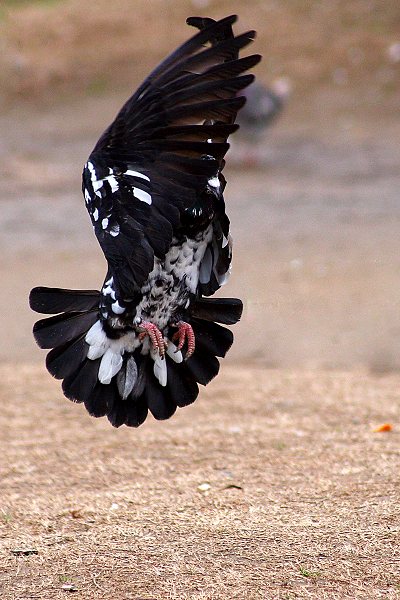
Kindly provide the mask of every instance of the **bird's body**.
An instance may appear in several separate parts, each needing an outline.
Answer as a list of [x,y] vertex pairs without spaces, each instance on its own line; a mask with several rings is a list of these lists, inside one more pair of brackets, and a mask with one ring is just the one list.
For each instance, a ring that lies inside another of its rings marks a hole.
[[97,143],[83,169],[83,193],[94,230],[108,263],[108,271],[100,292],[37,288],[31,291],[31,307],[38,312],[58,315],[36,322],[33,333],[42,348],[53,348],[47,358],[47,367],[54,376],[62,379],[65,396],[84,404],[93,416],[107,415],[113,425],[140,425],[150,410],[157,419],[169,418],[178,407],[193,402],[198,392],[197,383],[206,384],[218,373],[219,363],[216,356],[224,356],[233,341],[231,332],[217,323],[232,324],[240,318],[242,306],[238,299],[208,299],[228,278],[231,261],[231,242],[223,195],[225,181],[222,172],[229,134],[235,131],[234,119],[244,100],[236,94],[252,82],[254,76],[241,74],[260,60],[257,54],[239,60],[238,51],[253,39],[254,31],[235,37],[231,29],[235,16],[216,22],[209,19],[192,18],[187,21],[200,29],[199,33],[179,48],[157,67],[128,101]]

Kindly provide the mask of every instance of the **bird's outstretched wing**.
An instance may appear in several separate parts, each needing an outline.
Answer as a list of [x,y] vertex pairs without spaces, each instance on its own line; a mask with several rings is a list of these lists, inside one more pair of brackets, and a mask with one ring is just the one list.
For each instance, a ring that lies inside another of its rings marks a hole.
[[235,36],[231,30],[237,16],[231,16],[216,22],[195,17],[188,19],[188,23],[200,28],[199,32],[175,51],[154,70],[122,108],[115,120],[102,135],[86,163],[83,174],[83,193],[96,235],[114,276],[114,284],[122,297],[132,297],[144,283],[153,267],[155,257],[163,258],[171,244],[175,232],[185,225],[187,219],[196,208],[202,194],[214,194],[219,202],[220,215],[214,221],[214,239],[205,255],[200,280],[200,292],[209,295],[219,287],[230,262],[228,235],[229,222],[224,211],[222,194],[224,182],[222,172],[229,134],[236,130],[235,116],[246,100],[237,94],[253,81],[253,76],[242,74],[258,63],[261,56],[255,55],[239,58],[239,52],[256,37],[253,31]]

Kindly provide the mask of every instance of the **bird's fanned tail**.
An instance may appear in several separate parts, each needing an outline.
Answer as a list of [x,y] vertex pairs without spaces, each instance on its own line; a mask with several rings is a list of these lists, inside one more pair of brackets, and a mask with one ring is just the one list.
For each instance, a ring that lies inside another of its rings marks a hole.
[[[220,324],[234,324],[241,318],[242,304],[239,299],[200,299],[192,303],[183,318],[192,326],[196,339],[196,347],[192,356],[186,360],[177,360],[173,340],[173,328],[167,329],[168,349],[164,358],[142,353],[142,345],[127,352],[116,341],[111,347],[110,358],[103,361],[105,354],[99,357],[87,358],[90,346],[88,334],[99,322],[99,309],[100,291],[68,290],[54,288],[38,287],[31,290],[30,305],[34,311],[53,316],[38,320],[34,326],[34,337],[41,348],[49,349],[46,360],[47,369],[57,379],[63,380],[62,388],[65,395],[74,402],[83,403],[90,414],[95,417],[107,416],[114,427],[124,425],[136,427],[144,422],[149,410],[157,420],[168,419],[178,408],[193,403],[198,394],[198,384],[206,385],[219,373],[219,357],[224,357],[232,344],[233,336],[230,330]],[[112,374],[109,383],[102,383],[99,377],[108,360]],[[165,382],[160,380],[156,365],[165,373]]]

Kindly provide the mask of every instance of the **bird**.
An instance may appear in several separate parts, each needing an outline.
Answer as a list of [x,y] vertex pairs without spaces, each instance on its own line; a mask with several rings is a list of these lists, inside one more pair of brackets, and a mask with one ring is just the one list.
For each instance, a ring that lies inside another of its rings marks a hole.
[[283,109],[290,94],[291,86],[287,78],[282,77],[277,79],[268,87],[257,81],[253,82],[243,93],[247,100],[246,104],[240,112],[237,121],[241,128],[241,134],[249,134],[249,137],[260,136],[271,124],[279,115]]
[[238,93],[254,81],[254,75],[247,72],[261,60],[259,53],[240,57],[240,51],[255,39],[254,30],[235,35],[232,28],[238,16],[232,15],[216,21],[205,17],[189,17],[186,22],[199,30],[156,67],[127,101],[97,142],[83,169],[82,188],[85,204],[96,236],[107,262],[107,272],[101,290],[72,290],[60,288],[36,287],[29,294],[30,309],[47,316],[34,323],[33,334],[39,347],[47,350],[46,366],[51,375],[62,381],[62,391],[68,399],[83,404],[92,417],[107,417],[113,426],[139,427],[150,412],[156,420],[168,419],[179,408],[193,403],[199,392],[199,385],[207,385],[219,372],[219,358],[225,356],[233,341],[233,333],[224,325],[233,325],[241,318],[243,306],[239,298],[210,298],[227,280],[230,273],[232,250],[229,219],[225,211],[224,192],[226,181],[223,174],[229,136],[238,129],[235,119],[246,99]]
[[280,115],[285,107],[291,92],[291,85],[290,80],[286,77],[280,77],[271,83],[268,87],[256,80],[243,91],[246,101],[245,105],[238,115],[237,122],[241,128],[238,137],[243,141],[246,146],[246,156],[244,162],[250,166],[262,163],[261,146],[265,132],[275,121]]

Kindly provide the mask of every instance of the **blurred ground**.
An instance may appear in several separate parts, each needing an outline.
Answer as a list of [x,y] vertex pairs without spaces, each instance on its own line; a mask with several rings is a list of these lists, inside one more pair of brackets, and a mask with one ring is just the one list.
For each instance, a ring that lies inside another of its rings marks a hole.
[[81,0],[2,0],[1,25],[3,51],[0,56],[2,85],[0,95],[4,102],[12,103],[15,97],[40,103],[59,94],[70,95],[86,93],[94,95],[111,91],[117,86],[131,88],[133,78],[142,79],[153,65],[169,51],[174,44],[187,39],[188,29],[183,23],[189,14],[206,14],[218,18],[238,12],[242,29],[257,29],[258,37],[254,49],[264,53],[264,63],[259,76],[264,82],[283,74],[293,79],[300,96],[309,100],[317,89],[325,89],[330,98],[337,87],[334,102],[339,102],[343,92],[356,89],[361,93],[353,102],[353,107],[385,110],[389,106],[398,110],[398,70],[391,46],[399,41],[400,9],[397,0],[213,0],[116,0],[112,3],[100,0],[87,4],[83,10]]
[[[76,598],[189,599],[353,599],[398,598],[400,579],[394,548],[398,502],[398,434],[372,434],[372,428],[385,421],[398,422],[399,384],[400,342],[399,280],[400,59],[395,52],[399,41],[400,9],[397,0],[266,1],[148,0],[82,3],[75,0],[37,2],[4,0],[0,7],[0,276],[1,280],[0,423],[1,464],[0,515],[3,576],[1,597],[10,600],[65,598],[64,583],[77,586]],[[35,318],[26,306],[29,291],[35,284],[94,289],[103,283],[104,261],[91,230],[80,193],[80,170],[97,138],[134,87],[167,51],[189,34],[183,20],[191,13],[217,17],[238,11],[241,29],[256,27],[261,32],[253,48],[266,56],[257,74],[266,83],[279,76],[289,76],[294,92],[285,114],[265,136],[259,168],[246,168],[241,158],[248,152],[238,141],[228,157],[226,197],[235,240],[233,276],[223,295],[243,297],[246,309],[241,323],[235,328],[236,342],[217,380],[204,390],[198,402],[162,425],[150,421],[137,431],[115,430],[84,415],[83,410],[62,399],[58,383],[51,381],[43,366],[44,353],[35,348],[30,331]],[[12,550],[36,548],[38,555],[15,556]]]
[[80,170],[97,138],[142,76],[178,41],[189,35],[183,19],[188,14],[209,12],[213,17],[236,11],[241,15],[240,28],[256,26],[260,35],[253,48],[266,56],[257,74],[266,82],[281,74],[290,78],[294,91],[286,113],[267,134],[261,149],[262,163],[259,169],[245,170],[238,162],[246,151],[238,143],[229,156],[227,201],[235,240],[234,278],[224,293],[244,297],[246,310],[230,360],[246,360],[270,366],[347,367],[363,365],[379,371],[400,367],[398,289],[400,266],[398,246],[399,201],[399,136],[400,64],[393,53],[400,13],[397,2],[309,2],[241,2],[149,2],[120,0],[106,9],[103,1],[90,4],[82,16],[81,3],[70,0],[63,2],[5,2],[2,15],[3,75],[0,153],[1,203],[0,222],[1,276],[4,288],[15,293],[11,316],[9,293],[0,297],[0,311],[7,319],[4,344],[0,350],[0,358],[23,360],[39,357],[29,333],[33,319],[25,304],[30,287],[38,284],[97,288],[103,280],[103,259],[93,236],[80,195]]

